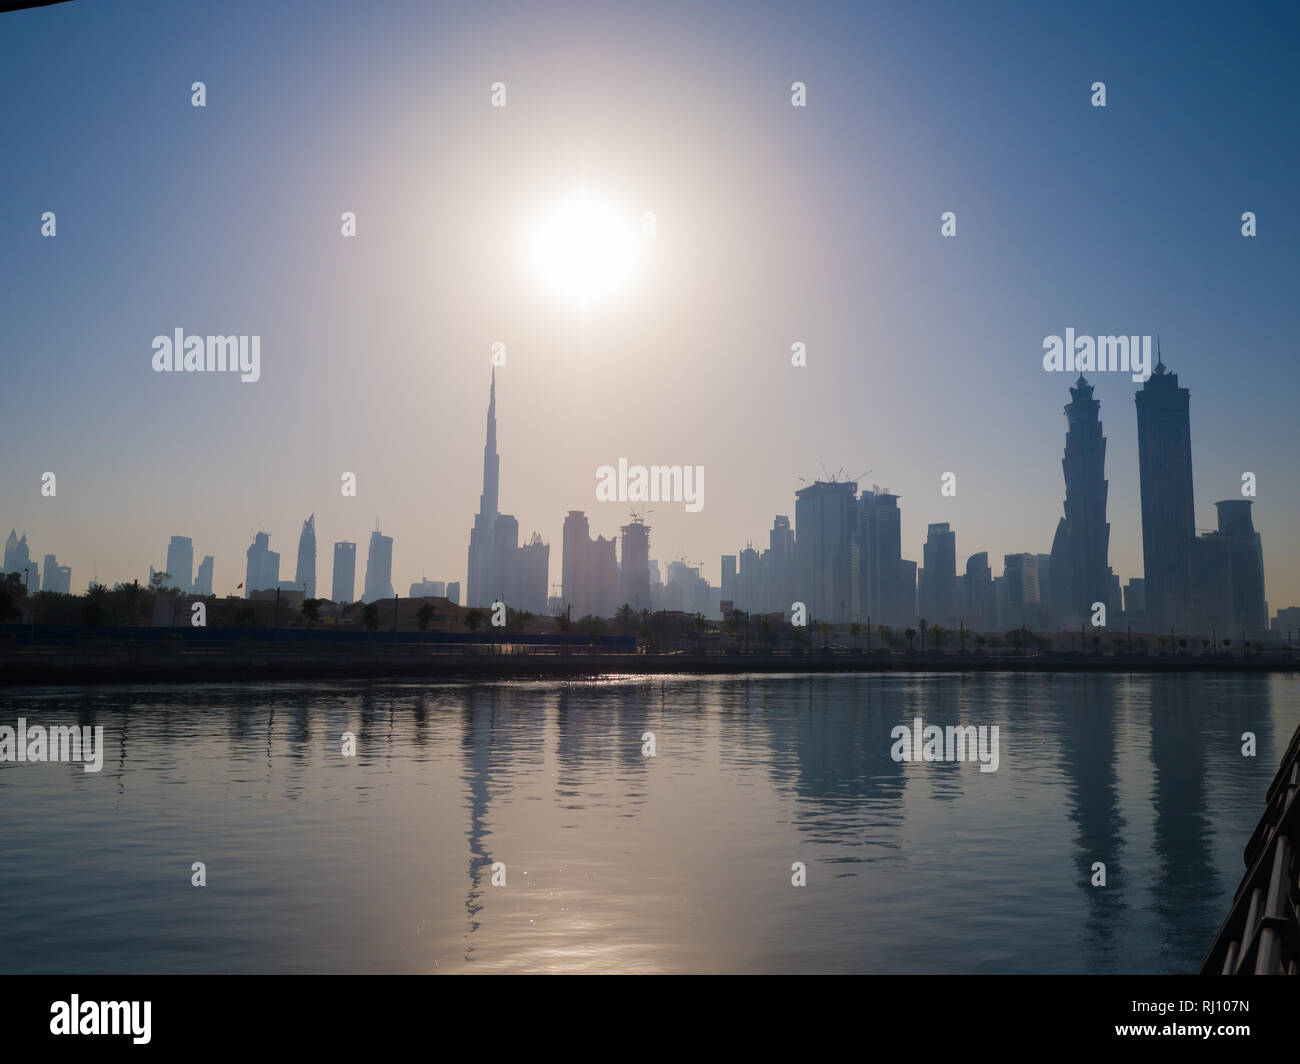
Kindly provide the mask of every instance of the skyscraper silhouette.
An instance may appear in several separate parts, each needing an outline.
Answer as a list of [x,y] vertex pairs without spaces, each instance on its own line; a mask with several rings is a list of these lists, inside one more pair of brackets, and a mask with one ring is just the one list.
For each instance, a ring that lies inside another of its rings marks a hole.
[[1192,559],[1195,539],[1194,504],[1190,439],[1189,389],[1179,387],[1177,374],[1168,373],[1158,349],[1158,360],[1154,372],[1136,395],[1145,591],[1148,616],[1157,630],[1175,627],[1186,629],[1192,622]]
[[295,582],[303,587],[305,599],[316,598],[316,542],[314,524],[314,513],[304,522],[299,542]]
[[853,611],[852,550],[856,533],[857,511],[855,482],[818,481],[797,491],[795,543],[798,566],[795,599],[806,604],[811,621],[837,623],[849,621]]
[[393,539],[383,535],[377,528],[371,535],[362,601],[367,603],[394,597],[394,590],[391,579]]
[[334,550],[332,584],[332,601],[341,604],[353,602],[355,591],[356,542],[339,541],[334,544]]
[[495,394],[495,366],[492,370],[483,462],[483,484],[479,509],[474,521],[468,552],[468,571],[466,606],[489,606],[497,595],[504,592],[504,574],[496,572],[498,555],[493,548],[499,511],[499,456],[497,452]]
[[166,570],[171,576],[170,586],[189,594],[192,590],[194,549],[192,541],[189,537],[173,536],[170,540],[167,552]]
[[1109,525],[1106,519],[1108,484],[1104,473],[1106,442],[1099,417],[1100,402],[1093,397],[1094,390],[1082,374],[1070,390],[1072,401],[1064,407],[1067,429],[1062,467],[1065,481],[1064,513],[1053,546],[1047,603],[1057,614],[1054,621],[1074,627],[1092,615],[1093,603],[1109,603],[1110,581],[1108,558]]

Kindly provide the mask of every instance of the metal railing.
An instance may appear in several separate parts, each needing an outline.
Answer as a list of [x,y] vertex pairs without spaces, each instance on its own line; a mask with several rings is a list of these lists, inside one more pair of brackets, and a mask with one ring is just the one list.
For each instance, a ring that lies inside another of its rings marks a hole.
[[1201,967],[1200,974],[1297,974],[1300,969],[1300,916],[1298,912],[1297,853],[1300,848],[1300,803],[1296,799],[1300,786],[1300,727],[1296,730],[1267,793],[1265,811],[1244,850],[1246,873],[1234,896],[1232,907]]

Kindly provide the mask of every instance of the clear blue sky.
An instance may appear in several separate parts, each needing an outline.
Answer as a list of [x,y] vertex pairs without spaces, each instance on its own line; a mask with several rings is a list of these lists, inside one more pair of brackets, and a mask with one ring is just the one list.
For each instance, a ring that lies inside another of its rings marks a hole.
[[[595,467],[618,460],[705,466],[704,511],[662,505],[650,517],[653,557],[699,560],[716,583],[719,555],[765,539],[773,513],[792,514],[797,478],[843,467],[902,495],[905,555],[919,559],[927,522],[951,521],[959,552],[1048,551],[1061,506],[1066,377],[1042,371],[1042,338],[1055,332],[1161,334],[1167,362],[1191,391],[1197,526],[1254,471],[1271,609],[1300,602],[1296,400],[1298,4],[511,4],[75,3],[0,16],[0,454],[0,521],[73,568],[74,585],[144,576],[178,532],[215,557],[219,593],[241,581],[251,529],[268,529],[289,577],[302,518],[316,511],[322,588],[334,539],[366,540],[377,519],[394,540],[394,581],[464,578],[466,542],[478,498],[490,344],[508,345],[498,390],[502,507],[552,543],[552,581],[559,581],[563,513],[584,508],[605,535],[627,520],[627,506],[595,502]],[[634,218],[651,209],[659,225],[641,278],[586,315],[556,304],[516,267],[521,230],[580,183]],[[1142,575],[1133,383],[1104,373],[1095,379],[1109,451],[1111,562],[1123,579]],[[261,382],[151,372],[151,339],[175,330],[262,336]],[[358,237],[339,236],[342,211],[358,213]],[[358,474],[358,498],[340,497],[341,472]],[[958,236],[938,236],[944,210],[958,213]],[[942,472],[958,473],[957,498],[939,496]],[[56,211],[58,236],[41,238],[40,215]],[[1108,107],[1090,107],[1092,82],[1106,82]],[[40,497],[45,470],[58,473],[58,497]],[[794,80],[807,83],[808,107],[790,107]],[[190,84],[206,82],[207,108],[190,106]],[[790,366],[792,342],[808,344],[808,366]],[[507,84],[507,107],[489,106],[492,82]],[[1257,212],[1258,237],[1240,235],[1245,210]]]

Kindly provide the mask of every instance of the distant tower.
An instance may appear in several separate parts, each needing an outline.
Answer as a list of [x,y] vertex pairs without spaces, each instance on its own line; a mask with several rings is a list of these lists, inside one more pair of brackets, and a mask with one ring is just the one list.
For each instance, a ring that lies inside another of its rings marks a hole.
[[274,589],[279,581],[279,553],[269,549],[269,533],[258,532],[246,553],[245,597],[251,597],[252,592],[258,590]]
[[169,542],[165,571],[172,575],[171,586],[187,594],[192,591],[193,562],[194,552],[192,540],[187,537],[173,536]]
[[1168,373],[1159,352],[1155,371],[1136,395],[1146,610],[1156,631],[1175,626],[1186,630],[1192,622],[1192,564],[1195,536],[1192,464],[1190,440],[1189,389],[1179,387],[1177,374]]
[[213,592],[213,580],[214,560],[213,556],[209,555],[203,558],[198,568],[195,580],[194,593],[203,596],[211,596]]
[[489,606],[504,591],[504,574],[497,571],[498,554],[493,548],[498,515],[499,463],[496,438],[495,365],[492,370],[483,463],[483,488],[480,498],[480,506],[473,525],[468,553],[468,575],[466,606]]
[[955,533],[951,531],[949,522],[929,524],[923,550],[924,579],[921,610],[922,616],[934,623],[941,624],[959,615],[960,605],[958,601],[956,574],[956,550]]
[[1067,425],[1063,467],[1065,485],[1063,558],[1052,557],[1050,579],[1059,591],[1059,600],[1050,603],[1064,612],[1061,621],[1068,621],[1072,628],[1091,615],[1094,603],[1109,602],[1110,578],[1108,558],[1109,526],[1106,517],[1108,486],[1104,472],[1106,442],[1099,417],[1100,402],[1093,397],[1093,388],[1081,374],[1076,385],[1070,389],[1072,400],[1064,409]]
[[304,523],[300,537],[295,582],[304,588],[304,598],[309,599],[316,598],[316,543],[313,513]]
[[793,598],[806,604],[810,621],[838,623],[849,621],[855,611],[852,571],[852,554],[857,522],[856,482],[819,481],[796,491],[795,532],[797,567]]
[[618,597],[620,606],[627,604],[637,611],[650,608],[649,549],[649,530],[640,517],[635,517],[629,524],[622,526],[620,584]]
[[362,601],[367,603],[394,597],[395,592],[391,580],[393,540],[377,530],[372,533],[370,542]]
[[334,544],[333,574],[332,581],[332,601],[339,604],[351,603],[355,598],[356,542],[339,541]]

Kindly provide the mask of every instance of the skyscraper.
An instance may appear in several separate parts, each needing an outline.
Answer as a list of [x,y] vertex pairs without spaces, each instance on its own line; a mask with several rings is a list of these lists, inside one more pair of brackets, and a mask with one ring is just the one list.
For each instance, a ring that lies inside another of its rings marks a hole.
[[859,500],[857,536],[858,558],[857,578],[859,619],[865,623],[870,617],[873,624],[901,620],[903,612],[899,602],[899,562],[901,558],[901,525],[896,496],[873,485],[872,491],[863,491]]
[[776,515],[770,532],[767,571],[767,591],[764,597],[763,608],[774,612],[779,610],[788,616],[794,597],[792,593],[796,570],[795,540],[789,517],[785,515]]
[[351,603],[355,597],[356,542],[339,541],[334,544],[333,574],[332,581],[332,601],[339,604]]
[[202,560],[198,568],[195,580],[194,593],[203,596],[211,596],[213,592],[213,582],[214,560],[213,556],[207,555]]
[[479,509],[473,524],[468,552],[468,574],[466,606],[489,606],[499,594],[504,593],[504,574],[498,571],[499,554],[493,549],[498,516],[499,466],[496,437],[495,365],[492,372],[483,461],[483,484]]
[[1186,628],[1192,623],[1192,556],[1195,541],[1194,504],[1190,439],[1189,390],[1178,386],[1177,374],[1168,373],[1159,352],[1155,371],[1136,395],[1145,592],[1148,615],[1155,629]]
[[44,591],[70,595],[71,577],[71,571],[70,567],[58,565],[55,555],[49,554],[44,557],[41,589]]
[[171,575],[170,586],[188,594],[192,591],[193,565],[194,552],[192,540],[188,537],[172,536],[168,546],[165,571]]
[[258,532],[246,553],[245,598],[250,597],[253,591],[273,589],[279,584],[279,553],[269,549],[269,533]]
[[650,608],[649,549],[649,530],[640,517],[634,517],[629,524],[622,526],[620,582],[618,598],[620,605],[627,604],[637,611]]
[[295,582],[304,589],[304,599],[316,598],[316,542],[314,524],[314,513],[304,522],[299,542]]
[[856,500],[857,486],[855,482],[818,481],[796,492],[796,549],[798,573],[794,599],[805,603],[810,621],[837,623],[849,621],[853,612],[852,551],[856,528]]
[[26,574],[26,587],[29,594],[33,594],[40,588],[38,567],[31,559],[26,534],[19,538],[16,534],[16,529],[12,529],[5,545],[4,572],[11,573]]
[[1231,638],[1249,638],[1267,630],[1267,616],[1261,539],[1253,524],[1250,498],[1217,501],[1218,529],[1200,537],[1196,544],[1195,569],[1200,600],[1198,614],[1203,625]]
[[1003,622],[1016,626],[1037,626],[1040,615],[1040,590],[1037,555],[1028,553],[1004,555],[1003,589],[1005,596]]
[[535,614],[543,614],[546,610],[549,573],[549,545],[542,540],[539,533],[534,531],[528,542],[515,550],[508,587],[509,603],[518,609],[530,611]]
[[923,547],[923,576],[921,614],[931,622],[942,624],[958,615],[956,572],[956,552],[955,535],[947,522],[929,524],[927,532],[927,539]]
[[370,540],[362,601],[366,603],[394,597],[395,592],[391,580],[393,539],[384,535],[377,529],[373,532]]
[[721,599],[732,603],[734,608],[740,608],[737,602],[737,580],[738,576],[737,561],[737,555],[721,555]]
[[566,608],[575,619],[591,612],[587,551],[589,541],[589,521],[584,511],[569,511],[565,519],[563,529],[562,578],[562,597]]
[[980,619],[980,627],[988,631],[996,622],[997,611],[992,600],[993,579],[986,550],[969,555],[965,569],[965,598],[964,613],[967,617]]
[[1048,580],[1052,586],[1049,605],[1060,614],[1053,621],[1074,628],[1093,613],[1094,603],[1109,603],[1111,590],[1108,558],[1109,526],[1106,517],[1108,487],[1104,471],[1106,442],[1099,417],[1100,402],[1092,396],[1094,391],[1082,374],[1070,391],[1073,400],[1063,408],[1068,425],[1062,463],[1065,485],[1063,527],[1058,530],[1058,541],[1054,542]]

